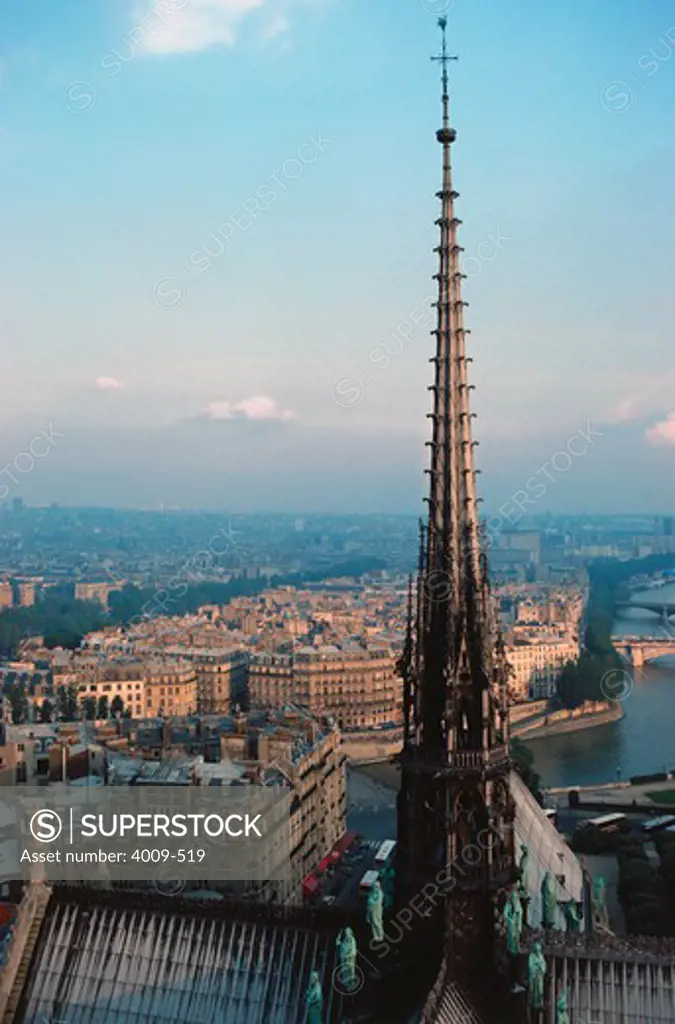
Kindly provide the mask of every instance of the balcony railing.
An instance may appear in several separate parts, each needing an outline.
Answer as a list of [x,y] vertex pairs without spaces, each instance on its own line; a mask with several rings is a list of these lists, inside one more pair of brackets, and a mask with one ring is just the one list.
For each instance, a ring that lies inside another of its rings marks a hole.
[[[506,745],[501,745],[486,751],[462,751],[431,753],[415,748],[408,751],[407,759],[415,765],[434,771],[445,773],[451,772],[474,771],[480,771],[506,763],[509,758],[509,752]],[[407,758],[404,754],[404,763]]]

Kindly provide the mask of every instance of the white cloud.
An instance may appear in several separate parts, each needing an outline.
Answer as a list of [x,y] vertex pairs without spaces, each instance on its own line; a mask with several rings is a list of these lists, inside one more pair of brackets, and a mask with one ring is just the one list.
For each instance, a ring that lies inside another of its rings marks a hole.
[[295,419],[296,415],[292,410],[282,409],[274,399],[266,396],[253,396],[235,403],[225,400],[214,401],[207,406],[206,417],[212,420],[225,420],[242,419],[264,421],[287,421]]
[[263,40],[270,40],[289,29],[286,12],[290,6],[313,6],[316,0],[151,0],[145,0],[137,11],[133,31],[140,34],[139,45],[148,54],[194,52],[217,46],[233,46],[240,24],[249,15],[258,11],[266,16],[266,24],[261,33]]
[[207,407],[206,414],[207,419],[220,420],[229,420],[233,418],[233,405],[228,401],[224,400],[221,400],[210,403]]
[[645,418],[651,414],[656,415],[669,407],[675,383],[675,375],[667,371],[660,371],[634,375],[631,390],[624,394],[623,398],[612,407],[603,418],[605,422],[618,423],[624,423]]
[[104,376],[100,376],[95,379],[94,385],[97,390],[106,391],[119,389],[122,385],[116,378]]
[[670,413],[666,419],[656,424],[646,431],[645,437],[648,442],[655,446],[670,446],[675,447],[675,411]]
[[263,32],[263,40],[270,41],[289,30],[290,26],[287,18],[282,12],[273,16]]

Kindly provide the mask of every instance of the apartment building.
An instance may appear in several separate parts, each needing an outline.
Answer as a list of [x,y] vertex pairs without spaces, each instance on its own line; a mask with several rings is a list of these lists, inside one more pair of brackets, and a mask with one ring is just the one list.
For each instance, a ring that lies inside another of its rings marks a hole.
[[145,683],[145,702],[144,713],[146,717],[167,717],[188,716],[196,713],[198,689],[197,677],[194,666],[188,663],[181,664],[168,661],[163,663],[150,664],[146,670]]
[[506,657],[513,671],[510,683],[510,687],[516,699],[524,701],[548,698],[554,695],[558,678],[565,663],[571,660],[575,661],[579,655],[579,646],[577,641],[563,637],[540,637],[517,638],[506,646]]
[[169,717],[193,714],[197,707],[197,678],[193,665],[174,661],[148,661],[137,659],[122,659],[115,661],[81,661],[74,670],[74,676],[77,682],[80,700],[107,698],[109,707],[117,696],[121,699],[125,708],[135,718],[163,716]]
[[176,645],[163,649],[164,658],[183,660],[193,666],[197,680],[197,704],[199,712],[203,714],[229,714],[235,705],[242,704],[246,697],[247,690],[249,657],[247,652],[239,648],[225,648],[185,647]]
[[263,717],[251,712],[234,720],[233,731],[221,733],[221,760],[244,766],[253,781],[266,785],[287,787],[291,800],[291,873],[289,881],[282,883],[267,883],[267,888],[279,898],[290,902],[302,900],[302,880],[310,874],[333,849],[346,831],[347,792],[346,785],[346,757],[341,750],[339,730],[328,720],[317,721],[298,713],[269,713]]
[[397,671],[396,658],[390,647],[354,642],[347,642],[339,645],[306,646],[289,653],[262,653],[252,655],[249,670],[249,692],[251,703],[269,707],[282,707],[288,703],[304,707],[312,714],[332,716],[346,730],[379,727],[388,724],[400,724],[401,718],[402,683]]
[[90,698],[97,702],[102,697],[107,698],[109,708],[116,697],[120,698],[133,717],[139,717],[144,714],[145,700],[145,663],[135,659],[126,659],[103,661],[82,659],[71,664],[68,679],[74,679],[77,685],[79,701],[83,702]]
[[74,591],[74,597],[79,600],[88,601],[98,601],[105,608],[107,608],[109,595],[112,591],[120,589],[119,585],[112,584],[108,582],[86,582],[82,581],[75,583]]
[[35,604],[36,596],[36,585],[31,582],[19,582],[17,585],[18,605],[21,607],[29,607]]

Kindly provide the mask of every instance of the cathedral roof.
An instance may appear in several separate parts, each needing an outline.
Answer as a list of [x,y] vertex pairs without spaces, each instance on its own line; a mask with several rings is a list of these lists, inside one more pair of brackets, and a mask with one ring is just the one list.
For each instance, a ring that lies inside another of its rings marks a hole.
[[52,900],[26,984],[21,1020],[32,1022],[41,1020],[77,1022],[81,1024],[173,1024],[304,1024],[306,1017],[305,1001],[311,970],[318,970],[324,991],[324,1021],[329,1024],[342,1020],[341,998],[331,982],[336,965],[335,935],[332,931],[274,924],[261,913],[260,920],[233,921],[202,906],[190,913],[135,908],[125,899],[126,906],[99,905],[90,889],[91,899],[76,902]]

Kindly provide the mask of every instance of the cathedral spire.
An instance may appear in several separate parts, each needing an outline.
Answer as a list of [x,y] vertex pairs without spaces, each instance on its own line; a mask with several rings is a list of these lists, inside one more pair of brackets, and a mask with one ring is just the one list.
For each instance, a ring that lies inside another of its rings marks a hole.
[[437,287],[434,369],[427,525],[421,531],[421,556],[417,580],[416,615],[409,607],[404,687],[406,709],[399,814],[400,897],[402,901],[454,861],[481,830],[491,826],[498,837],[494,850],[486,852],[472,879],[459,878],[448,905],[448,930],[461,953],[479,958],[479,947],[490,941],[493,889],[510,875],[513,862],[512,807],[508,783],[509,763],[504,706],[504,660],[498,643],[497,624],[491,608],[486,565],[480,542],[467,366],[462,267],[455,202],[459,197],[453,185],[451,150],[457,136],[450,122],[449,65],[456,58],[448,53],[445,18],[441,18],[442,52],[433,59],[441,64],[442,125],[436,134],[442,152],[442,181],[439,193]]
[[492,740],[484,697],[493,676],[491,623],[484,566],[481,558],[469,392],[464,315],[465,304],[462,294],[461,246],[457,238],[461,222],[454,211],[459,195],[453,185],[451,151],[457,133],[450,123],[449,62],[458,59],[448,53],[445,18],[440,19],[442,42],[441,53],[431,59],[441,64],[442,125],[435,135],[442,148],[442,187],[437,194],[441,208],[436,223],[439,230],[438,267],[435,277],[438,289],[434,364],[431,455],[429,472],[428,521],[425,566],[426,595],[419,640],[424,670],[417,701],[419,741],[438,750],[481,749]]
[[448,571],[452,603],[456,609],[462,600],[462,592],[469,584],[476,594],[482,590],[476,490],[465,341],[464,310],[460,257],[463,250],[458,241],[458,229],[462,223],[455,215],[455,202],[460,196],[453,188],[451,150],[457,136],[450,124],[449,62],[458,58],[448,54],[446,34],[447,19],[439,18],[442,40],[441,53],[431,59],[440,62],[442,71],[442,126],[435,135],[442,148],[442,188],[437,194],[441,204],[440,215],[435,224],[439,227],[438,272],[435,276],[438,286],[436,338],[434,401],[432,414],[433,432],[430,474],[429,517],[429,569]]

